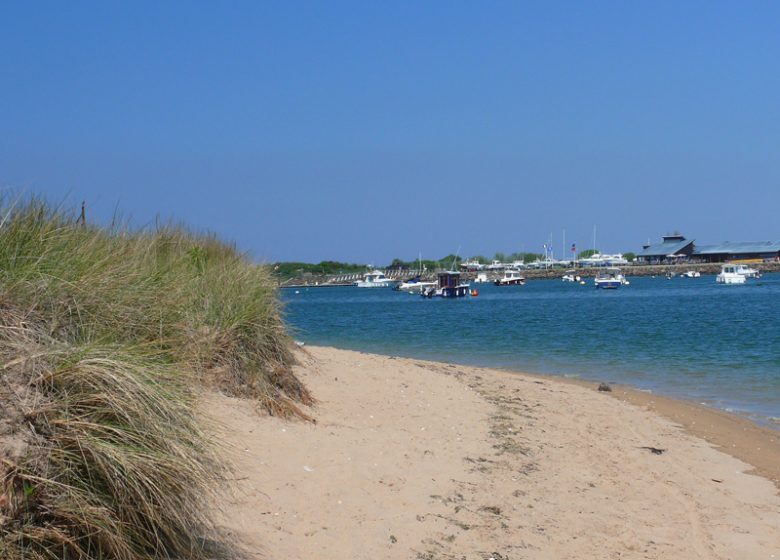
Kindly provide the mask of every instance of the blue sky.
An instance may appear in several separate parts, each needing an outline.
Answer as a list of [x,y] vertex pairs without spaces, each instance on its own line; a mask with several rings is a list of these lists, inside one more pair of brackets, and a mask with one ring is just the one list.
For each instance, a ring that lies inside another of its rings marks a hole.
[[166,2],[5,2],[0,13],[0,188],[38,193],[76,205],[86,199],[92,219],[108,220],[117,208],[139,225],[171,218],[231,239],[259,260],[342,260],[383,263],[395,257],[491,254],[497,251],[539,251],[550,235],[559,254],[565,227],[567,243],[590,248],[594,223],[599,247],[606,251],[638,250],[644,242],[676,229],[703,242],[779,239],[780,223],[780,4],[769,2],[240,2],[224,3]]

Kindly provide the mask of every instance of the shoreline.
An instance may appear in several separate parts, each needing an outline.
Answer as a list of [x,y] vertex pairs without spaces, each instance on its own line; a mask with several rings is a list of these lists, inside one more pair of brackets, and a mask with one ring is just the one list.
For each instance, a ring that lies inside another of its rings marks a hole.
[[[676,276],[688,271],[698,271],[704,276],[715,276],[720,272],[722,263],[697,263],[695,264],[642,265],[625,265],[620,267],[627,277],[663,277],[667,272],[671,272]],[[283,279],[278,279],[278,288],[283,289],[292,289],[326,287],[351,287],[356,279],[362,277],[362,273],[326,274],[314,274],[304,277],[294,277]],[[560,267],[547,269],[521,269],[523,276],[528,280],[547,280],[554,279],[559,280],[569,267]],[[749,263],[763,274],[780,272],[780,262],[766,262],[764,263]],[[591,278],[602,271],[605,267],[585,267],[576,269],[577,273],[584,278]],[[387,271],[392,279],[408,277],[413,271]],[[477,277],[478,271],[461,271],[463,278],[472,281]],[[503,271],[490,271],[484,270],[491,282],[502,275]],[[435,272],[428,272],[422,276],[428,280],[433,280],[437,277]],[[349,281],[343,278],[349,276]]]
[[[642,388],[623,382],[610,380],[611,375],[599,377],[585,377],[579,374],[575,375],[551,373],[503,366],[494,366],[465,361],[450,361],[434,358],[420,358],[412,355],[384,353],[377,351],[367,351],[324,344],[305,343],[303,348],[330,348],[373,355],[431,362],[453,364],[464,367],[500,371],[522,375],[532,376],[579,385],[593,389],[603,382],[626,393],[626,399],[630,398],[632,402],[646,406],[653,400],[666,403],[670,401],[683,404],[705,413],[711,412],[717,415],[724,415],[753,426],[758,431],[774,437],[780,441],[780,424],[774,416],[769,416],[746,410],[727,410],[718,406],[714,401],[710,404],[701,402],[701,398],[695,398],[684,393],[676,394],[672,391],[666,392],[661,388]],[[666,406],[662,410],[666,410],[670,407]],[[780,478],[780,469],[777,476]],[[780,454],[777,461],[780,462]]]
[[[641,389],[626,384],[607,382],[613,390],[604,393],[611,397],[657,414],[678,425],[690,435],[704,440],[726,453],[752,466],[755,474],[771,481],[780,496],[780,428],[770,424],[762,425],[746,415],[704,405],[682,396],[672,396]],[[396,359],[405,359],[447,366],[453,365],[487,371],[500,371],[512,375],[526,376],[573,385],[596,391],[601,381],[501,367],[494,367],[426,359],[345,349],[332,346],[307,345],[303,348],[327,348]]]
[[309,387],[318,402],[308,410],[314,422],[292,421],[266,415],[251,401],[212,392],[203,396],[200,407],[214,421],[235,475],[232,489],[215,505],[222,513],[223,525],[254,556],[284,558],[381,558],[430,560],[460,558],[768,558],[780,548],[780,493],[761,466],[736,457],[742,450],[694,435],[698,425],[722,438],[729,436],[723,425],[733,424],[732,438],[750,441],[767,458],[767,446],[779,447],[762,432],[752,433],[727,413],[722,414],[616,386],[607,394],[582,381],[313,346],[301,349],[295,372]]
[[[671,396],[637,388],[627,384],[607,382],[612,389],[606,395],[657,414],[678,425],[689,434],[704,440],[732,456],[752,466],[754,473],[771,481],[780,496],[780,429],[773,426],[763,426],[749,417],[715,407],[706,406],[684,397]],[[371,353],[354,350],[348,350],[372,355],[421,361],[443,365],[453,365],[487,371],[500,371],[512,375],[519,375],[579,386],[597,392],[601,381],[501,367],[494,367],[459,363]],[[322,346],[310,346],[314,348],[330,348],[342,350],[338,347]]]
[[[752,472],[773,482],[780,495],[780,430],[770,427],[765,427],[742,415],[716,408],[711,408],[683,398],[672,397],[644,391],[622,384],[611,384],[612,391],[605,393],[614,398],[657,414],[678,425],[689,434],[706,441],[718,449],[752,466]],[[584,380],[530,373],[519,372],[523,375],[533,376],[584,387],[597,392],[599,382],[589,382]]]

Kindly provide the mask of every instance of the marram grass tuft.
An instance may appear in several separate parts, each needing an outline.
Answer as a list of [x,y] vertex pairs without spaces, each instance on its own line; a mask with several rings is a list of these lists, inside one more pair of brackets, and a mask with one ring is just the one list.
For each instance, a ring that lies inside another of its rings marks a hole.
[[313,402],[307,390],[293,374],[291,344],[283,324],[277,294],[270,273],[211,236],[194,235],[177,226],[145,231],[82,225],[74,215],[57,211],[37,199],[3,210],[0,229],[0,558],[27,560],[137,560],[170,559],[210,560],[240,556],[240,548],[223,536],[210,518],[208,506],[224,472],[193,408],[198,387],[209,383],[231,393],[257,399],[273,414],[306,416],[299,406]]

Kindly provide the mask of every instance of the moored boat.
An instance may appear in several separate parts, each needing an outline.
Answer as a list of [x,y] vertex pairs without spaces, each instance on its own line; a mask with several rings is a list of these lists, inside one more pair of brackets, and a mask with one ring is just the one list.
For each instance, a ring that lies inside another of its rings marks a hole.
[[721,271],[716,277],[716,282],[723,284],[744,284],[746,281],[746,276],[738,271],[738,265],[728,264],[723,264]]
[[355,282],[354,285],[361,288],[385,288],[394,286],[396,282],[386,277],[382,271],[374,270],[364,274],[363,279]]
[[410,278],[396,285],[393,289],[397,291],[402,291],[410,293],[420,293],[428,288],[436,286],[436,282],[430,281],[423,281],[419,275],[412,278]]
[[619,268],[606,268],[603,272],[599,273],[594,280],[595,286],[601,289],[616,289],[623,285],[628,285],[629,283],[627,279],[622,274]]
[[456,271],[447,271],[439,273],[437,286],[427,288],[420,293],[425,298],[439,297],[448,298],[455,298],[464,297],[470,293],[470,285],[461,281],[461,274]]
[[480,271],[485,269],[485,265],[481,263],[476,259],[472,259],[462,262],[460,265],[461,268],[467,271]]
[[737,273],[742,275],[746,278],[760,278],[760,274],[758,270],[748,266],[744,264],[735,264]]
[[525,282],[525,278],[519,271],[510,269],[505,271],[503,277],[495,281],[494,284],[498,286],[523,285]]
[[565,282],[575,282],[579,283],[581,280],[581,276],[577,274],[575,270],[567,270],[561,279]]

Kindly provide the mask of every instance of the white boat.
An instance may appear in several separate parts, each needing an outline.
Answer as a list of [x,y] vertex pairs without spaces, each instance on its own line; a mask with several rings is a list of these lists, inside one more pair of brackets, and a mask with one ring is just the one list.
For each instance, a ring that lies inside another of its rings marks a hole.
[[743,264],[736,264],[736,273],[741,274],[747,278],[760,278],[760,274],[759,271],[748,266]]
[[436,286],[436,282],[430,281],[424,281],[418,276],[408,279],[395,286],[393,290],[402,291],[413,294],[421,292],[428,288]]
[[594,281],[596,287],[602,289],[616,289],[623,285],[628,285],[629,283],[627,279],[622,274],[619,268],[613,268],[611,267],[606,269],[597,275]]
[[567,270],[563,276],[561,281],[568,282],[575,282],[579,283],[581,280],[581,276],[577,274],[575,270]]
[[743,284],[747,281],[745,275],[738,272],[738,265],[728,264],[723,264],[721,271],[716,277],[716,282],[724,284]]
[[481,263],[475,259],[471,259],[463,262],[459,266],[467,271],[480,271],[485,269],[485,265]]
[[384,273],[378,270],[374,270],[364,274],[363,279],[355,282],[354,285],[361,288],[385,288],[394,286],[396,282],[386,277]]
[[493,260],[490,264],[486,266],[487,270],[495,271],[500,270],[502,270],[506,268],[505,264],[498,260]]
[[525,278],[519,271],[510,269],[505,271],[503,277],[495,281],[495,286],[525,285]]
[[478,273],[474,281],[476,283],[489,283],[490,281],[486,273]]
[[698,271],[697,271],[690,270],[680,274],[681,277],[688,278],[699,278],[702,274]]

